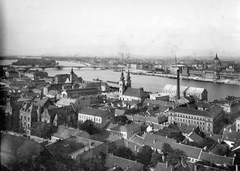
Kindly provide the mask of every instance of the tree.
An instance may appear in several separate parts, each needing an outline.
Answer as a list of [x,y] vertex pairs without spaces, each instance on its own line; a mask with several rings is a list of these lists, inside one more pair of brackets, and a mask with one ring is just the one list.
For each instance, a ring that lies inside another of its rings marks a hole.
[[155,150],[152,154],[150,162],[150,166],[153,167],[155,167],[158,162],[163,162],[162,159],[162,155],[160,154],[156,151]]
[[147,146],[143,146],[140,150],[137,155],[137,160],[141,163],[142,163],[146,166],[148,166],[150,163],[151,158],[153,150],[152,151],[151,147]]
[[173,153],[173,149],[171,147],[168,143],[163,143],[162,150],[162,151],[164,154],[165,155],[169,153]]
[[47,139],[50,139],[53,134],[53,133],[57,132],[57,127],[55,125],[47,124],[49,123],[36,122],[38,123],[34,123],[32,127],[30,129],[32,135],[40,137]]
[[182,142],[185,138],[182,134],[181,132],[171,132],[169,138],[173,138],[174,139],[178,141],[176,142]]
[[97,157],[92,157],[94,158],[89,158],[86,160],[84,162],[82,166],[84,170],[89,171],[104,171],[108,169],[104,166],[104,164],[101,159],[100,159]]
[[186,160],[186,156],[185,152],[179,149],[172,149],[170,145],[166,143],[164,143],[162,149],[163,152],[166,157],[169,164],[174,166],[178,164],[178,162],[182,160]]
[[95,126],[94,122],[91,120],[86,120],[80,127],[80,129],[85,131],[89,133],[91,135],[101,132],[99,128]]
[[114,118],[114,122],[118,124],[123,125],[127,124],[128,120],[129,121],[127,117],[122,115],[121,116],[117,116]]
[[120,157],[132,160],[136,159],[135,158],[135,157],[131,149],[127,147],[123,146],[118,146],[116,150],[113,150],[113,155],[119,156]]

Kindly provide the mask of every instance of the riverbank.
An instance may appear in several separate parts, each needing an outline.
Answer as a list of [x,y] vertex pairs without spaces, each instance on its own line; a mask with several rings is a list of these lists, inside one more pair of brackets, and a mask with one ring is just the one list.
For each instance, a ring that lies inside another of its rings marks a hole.
[[[236,85],[240,85],[240,81],[236,80],[224,79],[226,80],[216,80],[204,78],[195,76],[196,77],[188,76],[180,76],[181,79],[186,80],[191,80],[201,82],[205,82],[221,84]],[[132,73],[130,74],[137,75],[154,76],[161,77],[166,77],[172,79],[177,79],[177,76],[173,74],[164,74],[148,72],[143,70],[132,70],[128,72]]]

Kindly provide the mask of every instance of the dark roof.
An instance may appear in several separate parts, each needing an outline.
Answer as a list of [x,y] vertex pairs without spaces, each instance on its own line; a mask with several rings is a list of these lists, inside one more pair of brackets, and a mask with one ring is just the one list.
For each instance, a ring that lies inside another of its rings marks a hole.
[[134,134],[130,139],[129,137],[129,140],[138,144],[142,145],[144,140],[144,138],[138,135]]
[[[109,168],[113,168],[114,166],[118,166],[122,168],[124,170],[129,169],[135,166],[135,167],[136,171],[138,171],[142,170],[142,169],[144,165],[138,162],[127,159],[121,157],[110,155],[108,155],[106,159],[106,161],[105,166]],[[136,168],[135,164],[136,165],[138,166]]]
[[46,147],[49,151],[54,157],[59,156],[66,156],[73,152],[74,152],[80,149],[84,148],[85,145],[81,142],[77,141],[77,138],[75,137],[69,137],[69,138],[62,140],[61,140],[57,142],[46,146]]
[[190,137],[194,142],[199,143],[204,140],[202,139],[204,138],[202,138],[197,134],[194,132],[193,132],[189,135],[189,139]]
[[209,117],[211,116],[209,112],[207,111],[195,110],[197,109],[182,108],[178,107],[178,108],[171,109],[170,111],[172,112],[176,112],[181,113],[194,115],[198,116],[202,116]]
[[143,144],[146,145],[147,145],[154,148],[161,149],[162,149],[162,145],[165,143],[169,143],[167,144],[172,145],[175,141],[175,140],[161,136],[154,134],[147,133],[144,139]]
[[114,131],[127,132],[137,129],[137,128],[140,129],[140,125],[132,123],[133,124],[123,125],[125,126],[119,125],[118,125],[114,127],[110,128],[110,130]]
[[197,101],[199,102],[195,102],[195,105],[199,108],[209,109],[214,105],[208,102],[203,102]]
[[222,156],[210,153],[204,152],[202,152],[200,158],[200,160],[204,160],[208,161],[212,163],[218,164],[222,164],[222,166],[225,162],[225,164],[229,164],[232,165],[234,161],[234,158]]
[[68,93],[74,93],[83,92],[87,92],[92,91],[90,92],[94,91],[98,92],[100,90],[96,88],[83,88],[81,89],[69,89],[65,91]]
[[162,163],[158,162],[154,170],[155,171],[171,171],[172,170],[172,166],[168,166],[164,163]]
[[1,133],[1,149],[0,153],[1,157],[1,164],[9,168],[13,164],[14,164],[15,159],[19,158],[25,158],[30,157],[35,154],[39,154],[40,152],[44,150],[44,146],[38,143],[26,138],[19,136],[8,134]]
[[185,152],[185,154],[189,157],[196,159],[198,159],[198,158],[200,154],[202,149],[200,148],[195,147],[191,146],[178,143],[173,143],[172,148],[175,149],[179,149]]
[[128,87],[127,89],[123,94],[123,95],[128,96],[136,97],[143,98],[147,97],[147,93],[145,92],[144,91],[142,88],[134,88]]
[[52,135],[55,137],[57,137],[63,139],[69,138],[71,136],[76,136],[88,138],[91,136],[85,131],[82,131],[77,129],[69,128],[63,126],[59,126],[58,129],[58,131]]
[[78,113],[81,113],[91,115],[98,116],[102,117],[108,115],[108,111],[104,110],[103,110],[92,108],[83,107]]

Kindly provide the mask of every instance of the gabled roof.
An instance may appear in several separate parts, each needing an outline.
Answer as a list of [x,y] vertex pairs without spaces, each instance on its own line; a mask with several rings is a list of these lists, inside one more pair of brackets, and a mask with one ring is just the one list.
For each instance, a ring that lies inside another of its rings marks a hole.
[[123,125],[118,125],[109,129],[112,131],[127,132],[129,132],[139,128],[140,130],[140,126],[137,124],[131,123],[133,124],[130,124],[122,126]]
[[126,91],[124,91],[123,95],[128,96],[136,97],[141,98],[146,98],[147,97],[147,93],[145,92],[144,91],[142,88],[134,88],[128,87]]
[[85,147],[89,147],[89,146],[91,142],[91,146],[97,146],[103,143],[93,140],[81,137],[78,137],[72,136],[68,138],[63,140],[58,141],[52,144],[46,146],[46,147],[52,155],[56,157],[57,156],[65,156],[70,155],[78,150],[79,150]]
[[144,138],[136,134],[135,134],[130,138],[128,139],[138,144],[142,145],[144,140]]
[[204,152],[202,152],[200,156],[200,160],[204,160],[208,161],[212,163],[224,165],[222,164],[228,164],[233,165],[234,161],[234,158],[222,156],[210,153]]
[[115,109],[115,116],[121,116],[125,114],[126,112],[126,110],[120,109]]
[[121,157],[110,155],[108,155],[106,159],[105,167],[106,166],[108,168],[113,168],[114,166],[118,166],[122,168],[124,170],[130,171],[129,169],[133,168],[134,167],[136,171],[140,171],[142,170],[144,165],[138,162],[127,159]]
[[26,138],[20,136],[16,136],[14,135],[1,133],[1,149],[0,153],[1,159],[1,164],[9,168],[10,168],[13,163],[14,165],[15,159],[20,158],[25,158],[30,157],[35,154],[39,154],[40,152],[44,150],[44,146],[38,143]]
[[162,145],[165,143],[169,143],[167,144],[172,145],[175,141],[175,140],[161,136],[154,134],[147,133],[144,139],[143,144],[158,149],[162,149]]
[[172,171],[172,166],[168,166],[164,163],[161,163],[159,161],[155,167],[154,171]]
[[189,138],[193,140],[194,142],[199,143],[204,140],[203,139],[203,138],[199,136],[199,135],[194,132],[192,132],[191,134],[190,132]]
[[90,136],[86,131],[82,131],[77,129],[69,128],[62,126],[58,126],[58,131],[52,135],[55,137],[63,139],[69,138],[71,136],[75,136],[89,138]]
[[73,105],[76,101],[76,99],[65,98],[61,98],[61,99],[57,101],[56,105],[59,106],[68,106],[73,103]]
[[191,146],[178,143],[173,142],[175,143],[172,144],[172,148],[175,149],[179,149],[185,152],[185,154],[189,157],[196,159],[198,159],[200,154],[202,150],[203,149]]
[[108,115],[108,111],[104,110],[103,110],[92,108],[83,107],[78,113],[89,115],[99,116],[102,117]]

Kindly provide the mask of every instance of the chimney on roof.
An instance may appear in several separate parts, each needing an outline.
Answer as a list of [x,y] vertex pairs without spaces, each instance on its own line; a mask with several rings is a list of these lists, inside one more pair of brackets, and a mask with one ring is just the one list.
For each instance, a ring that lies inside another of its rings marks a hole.
[[177,97],[176,97],[178,101],[180,98],[180,81],[179,72],[180,72],[178,68],[177,73]]

